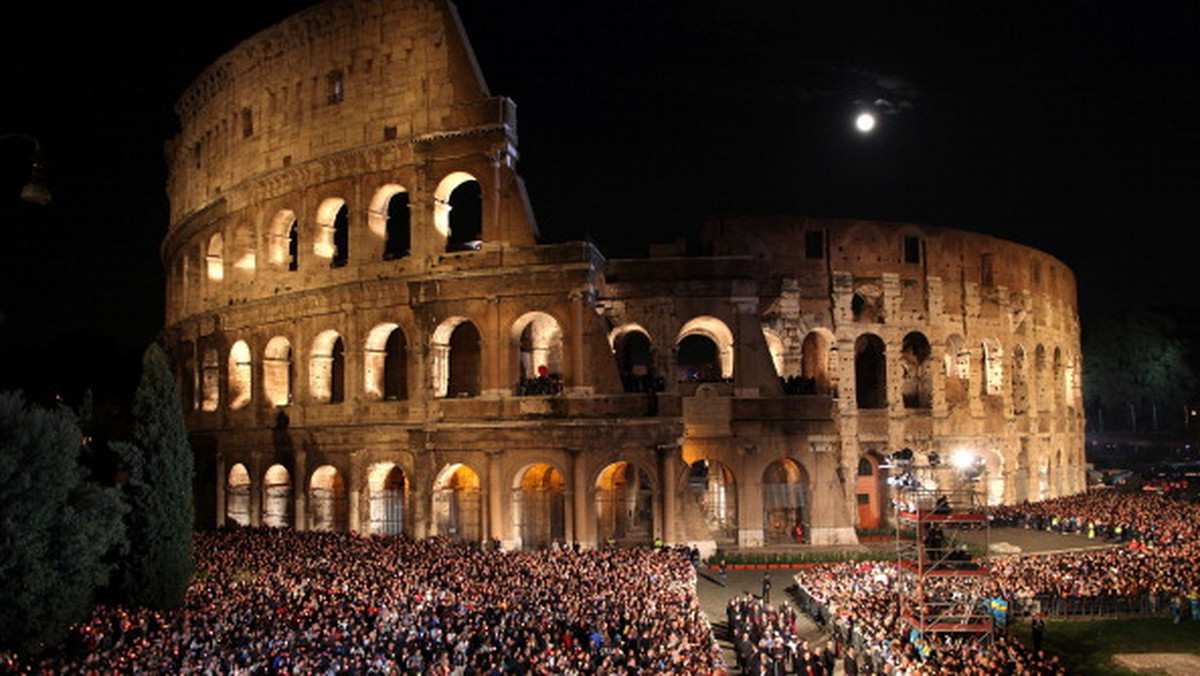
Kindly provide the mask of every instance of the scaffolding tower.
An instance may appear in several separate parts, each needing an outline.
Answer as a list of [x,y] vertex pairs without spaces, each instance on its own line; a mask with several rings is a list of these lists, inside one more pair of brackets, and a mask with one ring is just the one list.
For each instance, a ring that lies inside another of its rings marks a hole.
[[992,601],[987,595],[989,572],[985,561],[974,554],[963,536],[968,530],[981,531],[985,554],[991,541],[982,497],[971,480],[957,480],[954,488],[926,488],[937,485],[937,481],[920,479],[949,471],[930,467],[920,468],[909,466],[895,474],[896,533],[900,615],[918,648],[935,640],[949,639],[992,644],[995,616]]

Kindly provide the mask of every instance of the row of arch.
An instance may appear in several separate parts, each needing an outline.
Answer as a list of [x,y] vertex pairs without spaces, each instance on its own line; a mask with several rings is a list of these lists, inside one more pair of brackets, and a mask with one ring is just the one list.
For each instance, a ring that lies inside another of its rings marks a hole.
[[[564,362],[563,332],[558,320],[546,312],[536,311],[523,314],[511,326],[509,340],[516,354],[515,394],[552,394],[562,391]],[[430,391],[434,397],[472,397],[481,394],[482,336],[473,321],[457,316],[446,319],[434,330],[429,348]],[[362,346],[363,394],[367,400],[401,400],[409,398],[410,352],[417,350],[397,323],[387,322],[372,326]],[[675,368],[680,382],[726,380],[733,377],[733,334],[720,319],[703,315],[684,324],[676,338]],[[340,403],[346,398],[347,345],[341,334],[331,328],[315,335],[307,356],[308,395],[315,403]],[[657,378],[654,344],[648,332],[638,324],[626,324],[610,332],[609,340],[626,391],[652,389]],[[877,334],[863,333],[856,339],[854,356],[855,402],[859,409],[887,408],[889,403],[887,347]],[[921,332],[911,332],[903,338],[899,354],[900,398],[905,409],[931,408],[933,398],[933,363],[930,342]],[[1056,347],[1051,360],[1041,344],[1036,347],[1032,373],[1036,399],[1042,410],[1077,405],[1079,368],[1076,359],[1065,359]],[[803,339],[798,377],[805,389],[793,393],[830,394],[836,392],[836,353],[830,333],[814,329]],[[263,346],[260,389],[269,405],[286,406],[294,400],[295,357],[290,339],[275,335]],[[253,352],[245,339],[232,344],[226,362],[228,407],[234,410],[246,407],[255,398]],[[185,364],[182,399],[208,411],[216,411],[220,404],[221,358],[214,346],[203,352],[199,373],[200,397],[196,399],[191,364]],[[948,404],[966,400],[971,379],[971,354],[961,337],[953,334],[946,342],[942,374]],[[981,395],[996,395],[1004,393],[1004,353],[998,342],[990,339],[981,343]],[[1015,345],[1009,369],[1013,411],[1024,413],[1030,401],[1030,369],[1023,346]],[[767,328],[763,331],[777,374],[786,377],[783,342]]]
[[[294,514],[298,504],[304,505],[308,530],[364,530],[370,534],[391,535],[411,533],[412,479],[394,462],[380,462],[368,468],[366,482],[367,518],[351,524],[349,503],[351,498],[345,475],[328,463],[314,468],[304,486],[306,498],[302,503],[294,499],[292,475],[282,463],[268,467],[259,486],[254,486],[248,469],[243,463],[234,464],[227,473],[224,494],[226,523],[248,526],[255,522],[267,527],[287,527],[299,523]],[[635,463],[619,460],[602,468],[590,486],[598,542],[649,543],[654,537],[653,502],[657,488],[654,475]],[[567,540],[568,498],[570,494],[563,472],[552,463],[542,462],[526,466],[514,474],[509,486],[511,540],[517,547],[538,548]],[[430,534],[477,543],[487,537],[484,526],[486,503],[479,473],[467,463],[446,464],[432,481]],[[806,528],[809,521],[809,475],[801,463],[787,457],[772,462],[762,474],[763,528],[769,541],[795,542],[796,527]],[[736,541],[739,524],[737,484],[732,471],[717,460],[701,459],[687,467],[687,491],[701,511],[712,534],[719,540]],[[260,508],[255,506],[254,490],[261,491]]]
[[[373,243],[368,254],[353,253],[356,260],[388,260],[406,257],[412,252],[414,241],[412,210],[409,191],[401,184],[389,183],[376,189],[365,211],[364,237],[354,236],[351,207],[343,197],[329,197],[320,202],[309,225],[300,220],[294,210],[285,208],[275,213],[265,228],[265,242],[260,246],[257,231],[251,224],[240,224],[228,230],[211,233],[203,243],[199,264],[186,256],[175,261],[174,276],[184,284],[197,284],[202,279],[209,285],[222,283],[231,274],[253,275],[263,257],[271,270],[296,272],[306,254],[319,264],[334,268],[346,266],[351,260],[353,242]],[[478,249],[482,245],[482,193],[480,183],[473,174],[454,170],[442,178],[434,192],[430,217],[434,230],[444,243],[443,250],[448,252]]]

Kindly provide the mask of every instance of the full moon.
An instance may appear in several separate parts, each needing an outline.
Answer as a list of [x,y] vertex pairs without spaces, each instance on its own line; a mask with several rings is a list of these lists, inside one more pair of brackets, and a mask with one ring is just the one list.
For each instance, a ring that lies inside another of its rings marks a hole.
[[876,122],[874,115],[868,112],[863,112],[858,115],[855,121],[855,125],[858,131],[862,133],[869,133],[874,129]]

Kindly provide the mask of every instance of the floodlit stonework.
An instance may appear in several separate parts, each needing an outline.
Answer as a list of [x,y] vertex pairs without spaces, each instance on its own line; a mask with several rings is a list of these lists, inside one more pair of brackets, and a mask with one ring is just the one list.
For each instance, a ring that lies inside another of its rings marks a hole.
[[[542,244],[519,174],[515,104],[488,92],[453,7],[440,0],[330,0],[249,38],[207,69],[177,103],[182,132],[169,143],[171,222],[162,250],[168,272],[166,341],[174,357],[197,456],[201,526],[227,523],[496,540],[506,547],[663,541],[712,546],[854,542],[855,528],[884,526],[891,508],[886,458],[906,448],[923,460],[969,451],[985,461],[977,493],[995,504],[1062,495],[1084,490],[1081,359],[1073,273],[1059,261],[1029,247],[967,232],[922,226],[790,218],[727,219],[706,225],[701,257],[672,245],[655,247],[645,260],[608,260],[588,243]],[[949,487],[963,480],[948,461],[925,480]]]

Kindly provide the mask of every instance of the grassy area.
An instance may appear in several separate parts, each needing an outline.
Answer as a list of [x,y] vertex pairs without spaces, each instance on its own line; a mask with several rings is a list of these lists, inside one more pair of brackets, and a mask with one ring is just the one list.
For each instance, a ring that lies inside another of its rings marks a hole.
[[[1048,622],[1042,647],[1061,657],[1070,667],[1073,672],[1090,676],[1136,676],[1136,672],[1118,666],[1112,659],[1113,654],[1158,652],[1169,653],[1189,653],[1200,655],[1200,621],[1183,620],[1179,625],[1173,624],[1170,618],[1140,618],[1130,619],[1091,621],[1060,621]],[[1013,628],[1013,633],[1021,637],[1027,644],[1031,643],[1028,623],[1023,623]]]

